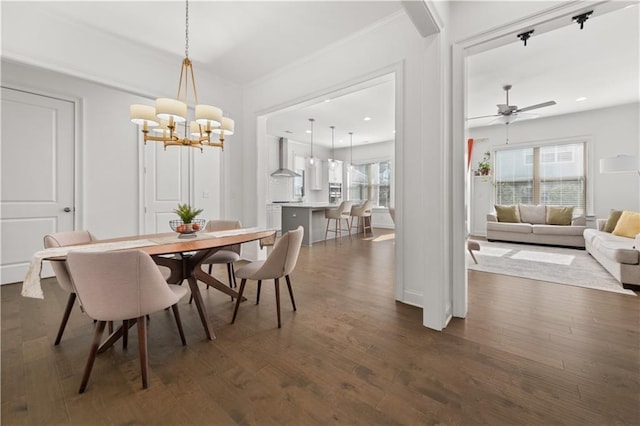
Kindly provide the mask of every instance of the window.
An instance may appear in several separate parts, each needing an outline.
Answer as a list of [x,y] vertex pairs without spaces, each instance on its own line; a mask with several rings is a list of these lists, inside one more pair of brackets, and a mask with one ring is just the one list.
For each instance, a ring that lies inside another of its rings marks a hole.
[[581,143],[547,145],[518,149],[500,150],[496,152],[495,161],[495,174],[496,178],[495,199],[497,204],[539,204],[569,206],[573,206],[575,213],[584,214],[586,209],[586,180],[585,157],[585,144]]
[[354,164],[350,173],[349,190],[349,200],[355,202],[362,202],[368,199],[373,201],[374,205],[385,207],[389,207],[391,200],[391,161],[378,162],[365,164]]

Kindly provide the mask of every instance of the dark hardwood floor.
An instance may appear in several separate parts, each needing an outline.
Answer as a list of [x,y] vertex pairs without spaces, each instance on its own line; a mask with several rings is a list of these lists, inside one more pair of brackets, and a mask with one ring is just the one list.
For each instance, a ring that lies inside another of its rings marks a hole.
[[[248,302],[241,304],[236,324],[230,325],[233,307],[230,298],[214,290],[202,291],[218,339],[206,341],[196,310],[185,298],[179,303],[188,344],[182,347],[170,310],[152,314],[149,326],[149,389],[141,390],[135,326],[131,331],[128,351],[119,344],[98,356],[86,393],[77,393],[92,336],[93,323],[75,307],[60,346],[52,346],[67,297],[53,279],[46,280],[44,301],[20,297],[20,285],[2,286],[1,419],[3,425],[104,424],[200,425],[431,424],[491,424],[495,425],[550,424],[639,424],[640,303],[637,297],[478,272],[469,271],[469,318],[453,320],[443,333],[423,328],[421,309],[394,302],[394,240],[374,241],[357,238],[303,248],[292,279],[298,310],[293,313],[285,287],[281,287],[282,329],[277,328],[273,283],[264,282],[259,306],[255,304],[255,282],[247,283]],[[226,282],[224,267],[215,273]]]

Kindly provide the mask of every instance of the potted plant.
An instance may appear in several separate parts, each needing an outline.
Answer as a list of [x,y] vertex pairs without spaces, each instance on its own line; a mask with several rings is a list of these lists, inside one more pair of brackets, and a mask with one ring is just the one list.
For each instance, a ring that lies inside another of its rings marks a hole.
[[479,162],[478,166],[478,170],[479,174],[485,176],[489,175],[491,170],[490,155],[491,155],[489,151],[487,151],[486,153],[485,151],[482,161]]
[[[198,220],[194,219],[204,210],[192,208],[189,204],[178,204],[178,207],[174,211],[180,219],[181,223],[176,224],[174,231],[181,233],[191,233],[200,230],[203,225],[204,220]],[[173,228],[173,222],[172,225]]]

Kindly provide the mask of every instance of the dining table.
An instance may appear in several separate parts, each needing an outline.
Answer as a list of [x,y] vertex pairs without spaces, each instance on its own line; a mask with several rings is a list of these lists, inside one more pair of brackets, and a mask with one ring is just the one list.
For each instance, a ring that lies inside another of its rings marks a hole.
[[[198,281],[234,298],[239,296],[237,292],[204,271],[201,266],[202,262],[217,251],[227,246],[255,241],[272,239],[276,231],[272,229],[258,228],[242,228],[227,231],[205,232],[198,232],[191,238],[182,238],[173,233],[139,235],[92,241],[93,242],[71,246],[50,248],[36,252],[32,258],[23,284],[22,295],[26,297],[43,298],[40,280],[40,273],[43,261],[66,261],[66,254],[72,250],[83,251],[108,251],[132,249],[140,250],[150,255],[156,264],[170,268],[170,276],[166,279],[168,284],[180,284],[186,280],[197,309],[207,339],[211,340],[215,338],[198,285]],[[100,346],[99,352],[106,350],[123,335],[122,327],[118,327]],[[135,322],[130,320],[128,326],[131,327]],[[243,296],[242,301],[247,300]]]

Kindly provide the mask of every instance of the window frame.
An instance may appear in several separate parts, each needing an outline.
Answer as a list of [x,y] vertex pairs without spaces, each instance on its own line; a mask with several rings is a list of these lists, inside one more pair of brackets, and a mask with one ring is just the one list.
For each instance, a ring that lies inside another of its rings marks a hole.
[[[386,187],[388,185],[381,185],[378,177],[378,183],[371,183],[370,179],[367,185],[358,185],[367,188],[368,199],[372,199],[376,203],[373,208],[388,208],[393,205],[393,200],[394,196],[393,192],[394,182],[394,160],[390,157],[382,157],[378,158],[364,159],[357,162],[353,162],[352,166],[370,166],[374,164],[389,163],[390,174],[388,188],[389,186],[389,196],[388,198],[389,206],[382,206],[379,204],[380,200],[380,187],[382,186]],[[346,171],[347,175],[346,180],[347,184],[346,191],[346,199],[350,201],[364,202],[366,199],[355,199],[351,197],[352,181],[353,171],[347,167]]]
[[[532,148],[540,148],[552,146],[566,145],[584,143],[584,156],[583,160],[584,164],[585,194],[585,210],[583,214],[586,216],[592,216],[594,209],[594,195],[593,178],[595,167],[595,161],[593,153],[593,139],[589,136],[576,136],[572,137],[543,140],[535,140],[518,143],[514,143],[507,145],[494,145],[490,147],[492,168],[495,172],[492,175],[493,190],[492,193],[492,204],[496,202],[497,180],[496,160],[498,151],[517,150]],[[534,167],[536,167],[536,159],[534,158]]]

